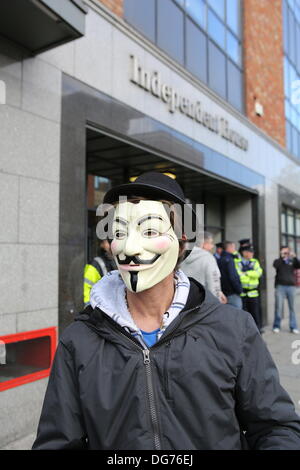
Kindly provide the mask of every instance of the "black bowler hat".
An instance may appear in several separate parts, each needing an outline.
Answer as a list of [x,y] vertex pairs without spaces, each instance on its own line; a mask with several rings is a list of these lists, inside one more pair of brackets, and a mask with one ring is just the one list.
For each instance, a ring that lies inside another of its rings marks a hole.
[[139,176],[134,182],[120,185],[112,188],[105,194],[103,203],[113,203],[118,201],[119,196],[125,196],[129,197],[136,196],[140,196],[150,198],[154,200],[163,199],[168,200],[173,202],[177,202],[181,205],[185,203],[185,197],[182,189],[176,181],[168,176],[162,173],[151,171],[152,172],[147,172]]
[[[186,203],[183,191],[180,185],[172,178],[162,173],[151,171],[152,172],[147,172],[141,175],[132,183],[122,184],[112,188],[105,194],[103,202],[105,204],[112,204],[118,201],[120,196],[128,196],[126,197],[139,196],[154,200],[166,200],[175,203],[179,203],[183,207]],[[193,228],[196,224],[196,214],[191,205],[187,206],[189,212],[191,209]]]

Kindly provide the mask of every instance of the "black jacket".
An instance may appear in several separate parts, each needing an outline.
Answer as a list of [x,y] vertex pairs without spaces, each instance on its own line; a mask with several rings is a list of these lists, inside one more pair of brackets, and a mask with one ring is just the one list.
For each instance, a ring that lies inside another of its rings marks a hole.
[[273,267],[276,269],[275,286],[280,285],[292,286],[295,285],[295,277],[294,270],[300,268],[300,261],[296,258],[290,258],[288,264],[281,258],[280,258],[273,261]]
[[236,269],[234,261],[234,255],[225,251],[223,251],[218,265],[220,270],[221,276],[221,285],[222,291],[226,296],[234,294],[238,295],[242,293],[242,287],[239,276]]
[[89,307],[73,324],[66,328],[60,339],[51,373],[43,407],[34,449],[78,449],[82,448],[107,450],[174,449],[242,449],[243,430],[251,449],[300,449],[300,420],[297,416],[290,398],[280,385],[276,368],[251,316],[247,313],[230,306],[222,304],[199,284],[191,280],[191,288],[185,309],[169,326],[159,341],[148,351],[143,351],[140,344],[100,310]]

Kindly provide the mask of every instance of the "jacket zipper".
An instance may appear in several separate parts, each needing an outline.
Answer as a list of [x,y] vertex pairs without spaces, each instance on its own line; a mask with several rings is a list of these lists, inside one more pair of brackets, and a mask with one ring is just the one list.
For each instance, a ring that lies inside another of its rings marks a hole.
[[[157,413],[157,409],[155,401],[152,372],[150,356],[150,352],[149,349],[144,349],[137,341],[133,339],[128,335],[121,331],[121,327],[119,328],[115,325],[113,319],[112,321],[109,316],[107,319],[111,326],[134,345],[138,349],[143,352],[143,362],[145,366],[146,375],[146,379],[147,389],[149,401],[149,406],[154,438],[154,444],[155,450],[161,450],[161,441],[160,437],[158,421]],[[170,345],[170,340],[174,335],[168,338],[159,341],[159,345],[169,340]],[[187,311],[188,313],[200,307],[198,306]],[[93,327],[91,328],[97,331],[97,327]],[[181,320],[177,326],[177,327],[181,324]],[[152,348],[156,346],[154,345]]]
[[144,363],[146,370],[146,377],[148,394],[149,402],[150,414],[153,428],[154,438],[154,444],[155,450],[161,450],[161,442],[159,432],[158,420],[157,415],[157,411],[155,401],[152,374],[150,356],[150,351],[146,348],[143,352],[144,359]]
[[171,399],[169,387],[169,377],[168,366],[169,354],[171,343],[171,341],[168,341],[166,345],[165,361],[164,366],[165,387],[166,398],[170,400]]
[[[151,365],[150,356],[150,351],[147,349],[143,349],[142,345],[128,336],[113,324],[112,323],[112,327],[117,330],[123,336],[127,338],[130,342],[134,344],[135,348],[136,348],[143,353],[143,362],[145,367],[146,375],[147,393],[149,401],[149,405],[151,421],[153,429],[154,440],[154,444],[155,450],[161,450],[161,438],[160,440],[158,421],[155,400],[153,382]],[[98,328],[94,328],[95,330]]]

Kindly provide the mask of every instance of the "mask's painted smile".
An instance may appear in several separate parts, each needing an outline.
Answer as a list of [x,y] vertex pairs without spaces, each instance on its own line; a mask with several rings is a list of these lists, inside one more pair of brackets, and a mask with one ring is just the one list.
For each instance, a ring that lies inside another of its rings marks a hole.
[[124,260],[120,259],[119,255],[116,256],[119,267],[119,269],[128,270],[126,271],[135,270],[139,270],[148,269],[152,267],[151,265],[155,263],[160,256],[161,255],[157,254],[152,259],[148,260],[143,260],[141,259],[137,256],[127,256]]
[[113,231],[114,237],[111,245],[111,249],[114,256],[121,275],[128,289],[137,292],[147,289],[158,283],[171,273],[177,263],[179,248],[179,243],[171,225],[170,219],[162,203],[158,201],[142,200],[136,204],[129,202],[124,202],[117,205],[113,225]]

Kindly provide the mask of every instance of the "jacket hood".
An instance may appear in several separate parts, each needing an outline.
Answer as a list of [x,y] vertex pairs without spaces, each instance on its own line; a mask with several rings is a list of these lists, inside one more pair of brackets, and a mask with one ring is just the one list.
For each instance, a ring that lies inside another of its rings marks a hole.
[[[123,311],[119,311],[120,305],[124,305],[124,289],[117,280],[118,271],[113,271],[105,276],[106,280],[115,278],[115,283],[121,287],[114,290],[113,296],[108,294],[112,287],[111,284],[109,291],[107,288],[99,290],[95,289],[91,296],[91,304],[82,311],[74,320],[86,321],[96,327],[99,333],[107,338],[111,336],[108,334],[107,323],[116,322],[119,329],[124,320],[132,321],[129,313],[126,307]],[[188,278],[190,283],[188,296],[184,307],[175,319],[169,325],[163,334],[162,339],[167,335],[176,331],[176,335],[189,328],[195,323],[201,321],[217,309],[221,307],[219,300],[207,290],[197,281],[192,278]],[[115,297],[115,302],[111,302],[111,297]],[[98,284],[102,282],[102,287],[104,288],[103,278]],[[125,329],[128,324],[124,323]],[[122,322],[119,321],[121,316]]]
[[190,265],[194,263],[199,263],[199,258],[203,258],[207,257],[208,258],[213,255],[206,250],[205,250],[199,247],[194,247],[190,254],[185,258],[183,263],[187,265]]

